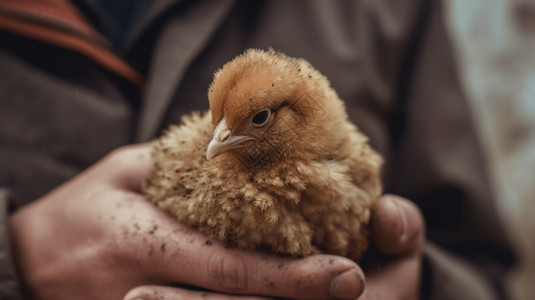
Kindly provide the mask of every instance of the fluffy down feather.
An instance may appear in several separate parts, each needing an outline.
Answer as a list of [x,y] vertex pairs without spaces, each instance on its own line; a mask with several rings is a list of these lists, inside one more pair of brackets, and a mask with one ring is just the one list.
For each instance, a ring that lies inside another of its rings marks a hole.
[[154,145],[152,171],[144,183],[143,191],[152,202],[181,222],[231,246],[247,249],[259,249],[290,256],[305,256],[319,252],[340,255],[359,261],[369,245],[368,225],[373,207],[381,193],[380,170],[382,159],[368,144],[368,140],[348,119],[343,103],[331,87],[328,80],[303,59],[291,58],[272,50],[265,51],[252,49],[237,57],[217,71],[209,90],[210,113],[194,113],[183,118],[182,125],[170,127]]

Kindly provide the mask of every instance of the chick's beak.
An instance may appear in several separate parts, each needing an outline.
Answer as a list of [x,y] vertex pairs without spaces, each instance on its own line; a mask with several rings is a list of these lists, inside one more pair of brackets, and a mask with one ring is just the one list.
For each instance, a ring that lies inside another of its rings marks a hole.
[[206,157],[209,160],[221,154],[237,148],[241,147],[243,142],[255,139],[248,136],[233,136],[227,124],[225,116],[218,124],[215,129],[213,137],[209,144],[207,148]]

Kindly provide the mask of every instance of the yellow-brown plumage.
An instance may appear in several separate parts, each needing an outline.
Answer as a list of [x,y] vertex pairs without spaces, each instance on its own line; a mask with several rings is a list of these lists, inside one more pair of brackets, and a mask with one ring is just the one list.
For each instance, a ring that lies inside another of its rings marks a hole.
[[304,256],[320,252],[346,256],[358,261],[368,246],[368,225],[371,211],[382,190],[379,176],[382,158],[368,146],[367,138],[348,120],[343,103],[329,85],[328,80],[303,59],[293,59],[275,51],[249,50],[225,65],[215,75],[209,90],[210,114],[193,114],[184,118],[181,126],[172,126],[154,145],[152,170],[145,182],[143,189],[148,198],[163,210],[176,217],[179,221],[229,245],[247,249],[261,249],[292,256]]

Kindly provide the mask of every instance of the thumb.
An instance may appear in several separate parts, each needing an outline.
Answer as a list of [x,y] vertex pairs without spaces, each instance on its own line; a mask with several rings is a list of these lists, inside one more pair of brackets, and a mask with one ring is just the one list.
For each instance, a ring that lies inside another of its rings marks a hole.
[[246,300],[255,300],[269,299],[263,297],[227,295],[214,292],[189,290],[187,289],[177,287],[157,286],[152,286],[140,286],[133,289],[128,292],[123,299],[126,300],[165,300],[163,299],[184,300],[206,299],[223,300],[239,299]]
[[420,248],[422,244],[425,230],[423,217],[419,209],[415,204],[401,197],[393,195],[385,195],[380,198],[371,221],[371,227],[373,243],[378,250],[384,254],[391,255],[401,255],[409,253]]

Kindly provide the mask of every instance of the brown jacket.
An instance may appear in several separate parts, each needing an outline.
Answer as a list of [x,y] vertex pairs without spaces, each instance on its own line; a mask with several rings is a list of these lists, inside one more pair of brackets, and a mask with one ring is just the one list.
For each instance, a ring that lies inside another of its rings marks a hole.
[[[460,86],[450,42],[444,27],[442,2],[421,0],[375,1],[241,1],[229,0],[179,1],[167,0],[155,1],[133,25],[127,37],[127,45],[122,57],[98,31],[100,23],[88,2],[80,1],[78,8],[63,0],[31,1],[0,0],[0,184],[3,188],[0,197],[0,299],[21,299],[8,243],[7,210],[25,205],[75,175],[114,148],[126,144],[150,140],[169,124],[179,122],[180,116],[193,110],[207,109],[206,91],[215,70],[246,48],[273,48],[294,56],[304,57],[329,78],[333,86],[346,102],[349,116],[371,139],[371,144],[385,156],[384,182],[386,192],[399,194],[416,202],[426,216],[427,232],[422,290],[424,299],[504,299],[503,275],[513,261],[512,251],[499,219],[486,175],[484,160],[472,122],[472,116]],[[46,1],[46,9],[35,5]]]

